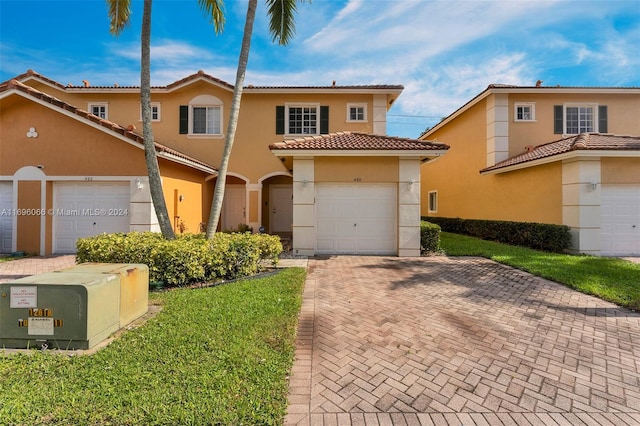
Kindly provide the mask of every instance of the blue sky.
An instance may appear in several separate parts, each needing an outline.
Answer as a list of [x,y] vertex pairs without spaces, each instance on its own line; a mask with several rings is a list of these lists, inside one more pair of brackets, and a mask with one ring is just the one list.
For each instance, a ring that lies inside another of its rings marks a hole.
[[[640,0],[606,1],[577,0],[441,1],[411,0],[317,0],[298,4],[295,39],[286,47],[273,44],[269,35],[264,2],[260,0],[245,85],[330,85],[334,79],[338,84],[403,84],[405,90],[388,114],[388,134],[414,138],[493,83],[532,85],[539,79],[549,86],[640,86]],[[110,34],[105,0],[52,1],[0,0],[0,82],[32,69],[63,84],[79,84],[86,79],[93,85],[139,85],[139,38],[143,2],[133,0],[131,24],[118,39]],[[201,70],[233,84],[247,1],[226,0],[226,25],[223,33],[217,36],[195,0],[154,0],[152,19],[152,85],[165,85]]]

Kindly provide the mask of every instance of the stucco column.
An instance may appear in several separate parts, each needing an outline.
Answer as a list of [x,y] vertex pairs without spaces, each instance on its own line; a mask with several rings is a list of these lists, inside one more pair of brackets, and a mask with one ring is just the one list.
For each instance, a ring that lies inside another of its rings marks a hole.
[[399,159],[398,205],[398,256],[402,257],[415,256],[420,256],[420,163],[419,159]]
[[294,255],[313,256],[315,253],[315,225],[316,221],[315,212],[314,160],[312,157],[300,158],[293,158],[293,220],[292,231],[293,237],[292,246]]
[[562,167],[563,203],[563,224],[571,227],[572,241],[572,251],[582,253],[596,255],[600,255],[600,231],[601,215],[600,211],[601,193],[601,170],[599,158],[578,158],[564,161]]
[[149,180],[147,176],[141,176],[130,180],[130,231],[146,232],[144,231],[160,232],[160,228],[151,197],[149,186]]
[[262,183],[255,184],[246,184],[247,194],[247,210],[246,215],[247,221],[247,225],[252,228],[254,232],[258,232],[260,225],[262,215],[261,202]]
[[487,124],[486,131],[486,146],[487,157],[486,166],[489,167],[509,158],[509,121],[508,98],[508,94],[495,94],[487,98],[487,109],[486,120]]

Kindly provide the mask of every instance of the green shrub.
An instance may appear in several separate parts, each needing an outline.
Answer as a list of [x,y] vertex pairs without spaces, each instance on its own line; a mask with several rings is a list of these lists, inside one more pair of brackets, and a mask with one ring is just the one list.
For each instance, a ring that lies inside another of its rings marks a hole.
[[237,233],[233,234],[223,233],[216,233],[210,241],[202,234],[184,234],[171,241],[163,239],[160,233],[142,232],[104,234],[78,240],[76,259],[77,263],[92,262],[121,263],[142,263],[149,266],[150,282],[161,282],[171,286],[183,285],[195,282],[213,282],[224,279],[233,279],[254,274],[260,271],[263,266],[262,260],[269,260],[274,266],[283,249],[279,237],[265,234]]
[[424,221],[422,221],[421,224],[420,234],[421,246],[421,253],[437,252],[440,248],[440,237],[441,227],[436,224]]
[[563,225],[559,225],[523,222],[498,221],[454,218],[427,217],[421,219],[440,225],[442,231],[473,236],[482,239],[489,240],[551,252],[563,252],[571,246],[571,240],[570,227]]

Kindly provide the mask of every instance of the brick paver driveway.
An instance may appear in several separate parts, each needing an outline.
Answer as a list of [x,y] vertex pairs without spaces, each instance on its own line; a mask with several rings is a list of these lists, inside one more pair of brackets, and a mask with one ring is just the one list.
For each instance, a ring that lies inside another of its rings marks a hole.
[[533,425],[640,425],[640,314],[573,291],[565,287],[481,258],[419,258],[353,257],[310,258],[298,336],[296,359],[291,377],[287,425],[419,425],[424,424]]

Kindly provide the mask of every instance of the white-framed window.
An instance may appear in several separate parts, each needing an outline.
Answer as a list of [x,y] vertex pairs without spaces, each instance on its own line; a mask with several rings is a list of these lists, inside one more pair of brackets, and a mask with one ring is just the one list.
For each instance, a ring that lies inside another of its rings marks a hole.
[[428,194],[428,212],[431,213],[437,213],[438,209],[438,191],[436,190],[434,191],[429,191]]
[[287,104],[286,107],[286,115],[285,113],[287,134],[292,135],[320,135],[320,104]]
[[199,95],[189,101],[189,105],[184,107],[184,129],[182,124],[183,116],[182,106],[181,108],[181,118],[180,133],[186,133],[192,137],[222,137],[223,107],[222,101],[217,97],[210,95]]
[[108,103],[104,102],[99,102],[101,103],[89,103],[88,106],[88,111],[92,114],[106,120],[107,118],[108,120]]
[[[161,121],[161,111],[160,102],[151,102],[151,121],[153,122],[157,122]],[[142,121],[142,111],[140,108],[140,121]]]
[[577,134],[585,132],[597,132],[597,112],[598,110],[596,105],[565,104],[564,107],[564,134]]
[[519,122],[530,122],[536,120],[535,113],[535,103],[514,103],[514,121]]
[[367,122],[368,118],[367,117],[367,103],[348,103],[347,106],[347,117],[346,122]]

